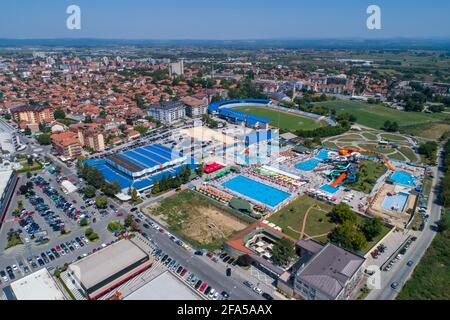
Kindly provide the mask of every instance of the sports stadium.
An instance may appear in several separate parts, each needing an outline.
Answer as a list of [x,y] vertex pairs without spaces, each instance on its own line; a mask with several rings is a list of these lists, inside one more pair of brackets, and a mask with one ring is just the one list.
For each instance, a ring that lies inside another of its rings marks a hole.
[[143,191],[152,187],[155,181],[159,181],[165,176],[174,176],[179,173],[184,165],[195,166],[190,157],[183,156],[181,153],[160,144],[153,144],[109,156],[104,159],[96,160],[87,160],[85,164],[96,168],[100,170],[107,181],[111,183],[117,180],[122,190],[132,187],[139,191]]
[[209,105],[208,110],[210,114],[215,115],[227,121],[228,122],[247,126],[252,128],[263,129],[267,129],[274,119],[249,113],[241,110],[247,108],[263,108],[281,113],[289,114],[304,118],[313,120],[317,122],[323,122],[334,127],[337,123],[332,119],[327,117],[299,110],[287,108],[276,104],[271,100],[261,99],[241,99],[239,100],[226,100],[213,103]]

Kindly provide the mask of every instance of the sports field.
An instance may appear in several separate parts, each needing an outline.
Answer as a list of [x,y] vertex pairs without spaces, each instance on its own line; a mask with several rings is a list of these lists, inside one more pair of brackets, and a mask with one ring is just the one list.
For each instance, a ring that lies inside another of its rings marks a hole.
[[400,127],[415,126],[430,123],[436,123],[442,121],[446,116],[442,114],[432,114],[413,112],[405,112],[375,104],[370,104],[362,102],[348,101],[341,101],[330,101],[318,103],[318,104],[326,107],[335,109],[338,112],[347,112],[353,115],[357,118],[357,122],[368,127],[379,129],[384,125],[385,121],[397,122]]
[[299,116],[294,114],[281,112],[276,110],[271,109],[262,107],[251,107],[248,106],[244,107],[233,108],[236,110],[263,117],[267,118],[272,120],[271,125],[287,131],[306,130],[311,130],[321,127],[322,123],[314,119]]

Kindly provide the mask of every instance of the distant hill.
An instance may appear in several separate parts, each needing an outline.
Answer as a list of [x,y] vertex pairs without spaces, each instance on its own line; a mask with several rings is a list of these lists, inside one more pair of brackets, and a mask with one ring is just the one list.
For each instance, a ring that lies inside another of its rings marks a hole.
[[149,47],[183,47],[188,46],[244,49],[255,48],[284,48],[295,49],[306,48],[329,49],[388,49],[390,50],[415,49],[450,50],[450,39],[410,39],[402,38],[380,39],[276,39],[254,40],[169,40],[109,39],[70,38],[64,39],[0,39],[0,47],[44,46],[51,47],[57,46],[68,47],[105,47],[126,46]]

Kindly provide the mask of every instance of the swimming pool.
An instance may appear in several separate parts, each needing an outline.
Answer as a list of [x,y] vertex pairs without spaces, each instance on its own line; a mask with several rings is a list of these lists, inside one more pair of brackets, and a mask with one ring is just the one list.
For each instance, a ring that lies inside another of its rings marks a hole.
[[328,158],[328,151],[326,149],[323,149],[314,157],[319,159],[321,160],[324,160]]
[[409,196],[407,193],[403,193],[401,192],[394,196],[385,196],[385,197],[381,205],[382,208],[389,211],[394,210],[401,212],[403,211],[406,204]]
[[415,182],[416,178],[413,176],[405,172],[400,171],[396,171],[391,175],[390,180],[394,183],[410,187],[415,187]]
[[326,192],[330,194],[334,194],[340,189],[337,187],[333,187],[327,184],[324,185],[319,189]]
[[312,158],[307,160],[296,164],[295,167],[297,169],[303,171],[310,171],[317,167],[317,166],[321,161],[321,160],[314,158]]
[[222,184],[225,187],[244,196],[248,197],[257,201],[265,204],[271,207],[275,207],[282,202],[288,198],[289,198],[290,194],[286,192],[277,189],[265,184],[256,181],[240,175],[233,178]]

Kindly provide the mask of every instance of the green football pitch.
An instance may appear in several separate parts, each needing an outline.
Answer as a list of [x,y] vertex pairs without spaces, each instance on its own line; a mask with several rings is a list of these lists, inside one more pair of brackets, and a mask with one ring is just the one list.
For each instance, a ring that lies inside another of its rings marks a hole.
[[288,131],[305,130],[312,130],[318,128],[323,124],[319,121],[310,118],[304,117],[289,113],[282,112],[275,110],[267,108],[261,107],[255,107],[247,106],[243,107],[233,108],[236,110],[263,117],[267,118],[273,121],[269,124],[280,129]]

